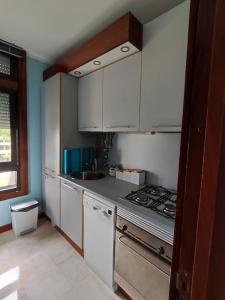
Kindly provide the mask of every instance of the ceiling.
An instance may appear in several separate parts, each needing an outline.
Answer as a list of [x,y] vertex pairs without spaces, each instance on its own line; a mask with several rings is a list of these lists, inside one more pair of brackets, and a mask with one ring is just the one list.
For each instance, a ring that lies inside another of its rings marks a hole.
[[45,62],[52,63],[62,55],[73,47],[77,47],[96,33],[111,23],[126,12],[131,11],[142,23],[146,23],[151,20],[180,3],[184,0],[19,0],[0,0],[0,38],[18,45],[26,49],[29,55]]

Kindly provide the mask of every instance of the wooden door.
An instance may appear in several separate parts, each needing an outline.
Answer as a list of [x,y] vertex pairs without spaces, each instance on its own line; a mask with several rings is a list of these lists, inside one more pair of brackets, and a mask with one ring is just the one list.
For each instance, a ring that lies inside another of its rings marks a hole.
[[224,283],[225,273],[225,261],[224,257],[225,249],[224,235],[225,221],[224,213],[225,209],[224,193],[225,189],[225,88],[225,0],[191,0],[191,6],[186,81],[183,124],[178,188],[177,211],[175,231],[175,240],[170,293],[170,300],[180,299],[203,300],[220,300],[225,299],[225,287]]

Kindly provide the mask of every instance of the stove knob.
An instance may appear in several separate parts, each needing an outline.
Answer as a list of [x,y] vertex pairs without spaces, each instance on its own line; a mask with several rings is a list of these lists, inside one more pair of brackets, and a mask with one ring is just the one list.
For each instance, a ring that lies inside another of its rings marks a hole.
[[163,247],[159,247],[158,249],[158,253],[159,255],[163,255],[165,252],[165,251]]
[[127,225],[123,225],[122,231],[126,231],[127,229]]

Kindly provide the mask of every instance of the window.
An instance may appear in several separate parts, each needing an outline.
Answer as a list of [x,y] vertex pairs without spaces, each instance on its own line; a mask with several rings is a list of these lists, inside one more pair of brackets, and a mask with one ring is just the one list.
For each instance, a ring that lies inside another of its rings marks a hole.
[[17,110],[17,98],[16,93],[9,90],[4,89],[0,88],[0,173],[0,192],[6,190],[12,189],[16,189],[20,186],[19,181],[19,176],[17,175],[19,171],[18,150],[18,138],[17,140],[18,133]]
[[26,53],[18,48],[16,48],[16,56],[12,54],[11,48],[8,54],[5,52],[5,46],[11,47],[8,43],[4,44],[4,52],[1,51],[2,41],[0,44],[0,200],[11,198],[27,194],[28,190],[27,167],[27,131],[26,100]]

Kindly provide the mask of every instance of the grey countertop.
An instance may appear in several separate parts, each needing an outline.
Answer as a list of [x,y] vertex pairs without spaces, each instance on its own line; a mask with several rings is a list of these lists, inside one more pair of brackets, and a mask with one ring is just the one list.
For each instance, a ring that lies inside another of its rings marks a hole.
[[141,227],[145,230],[153,234],[172,245],[173,244],[174,228],[174,221],[173,221],[162,216],[148,208],[138,206],[122,198],[132,191],[139,189],[139,186],[120,180],[107,176],[102,179],[96,180],[79,180],[73,179],[69,176],[64,175],[60,175],[59,177],[74,183],[78,187],[82,189],[90,192],[102,197],[116,205],[117,209],[117,214],[123,217]]

